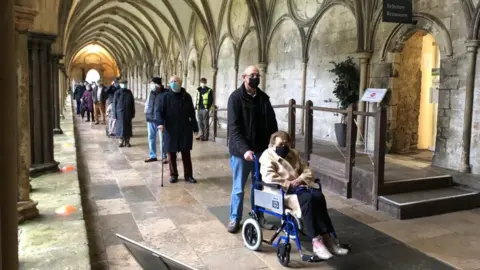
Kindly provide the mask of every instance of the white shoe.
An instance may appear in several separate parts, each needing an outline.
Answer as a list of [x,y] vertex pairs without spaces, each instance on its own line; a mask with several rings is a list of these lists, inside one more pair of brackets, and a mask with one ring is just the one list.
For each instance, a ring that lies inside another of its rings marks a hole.
[[319,259],[324,260],[328,260],[332,258],[333,256],[322,242],[320,242],[320,244],[316,246],[314,244],[313,247],[313,251],[314,253]]
[[324,239],[324,242],[328,250],[333,254],[339,256],[344,256],[348,254],[350,250],[340,247],[336,240],[335,242],[332,238],[328,237],[327,239]]

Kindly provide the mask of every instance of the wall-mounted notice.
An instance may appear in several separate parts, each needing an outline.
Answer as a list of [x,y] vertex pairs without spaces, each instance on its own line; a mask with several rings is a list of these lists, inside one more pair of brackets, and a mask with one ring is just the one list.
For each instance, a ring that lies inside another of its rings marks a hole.
[[362,96],[361,101],[365,102],[380,103],[384,98],[387,92],[387,89],[375,88],[367,88],[364,93],[363,98]]
[[412,23],[412,19],[413,7],[412,0],[383,0],[383,22],[402,23],[408,24]]

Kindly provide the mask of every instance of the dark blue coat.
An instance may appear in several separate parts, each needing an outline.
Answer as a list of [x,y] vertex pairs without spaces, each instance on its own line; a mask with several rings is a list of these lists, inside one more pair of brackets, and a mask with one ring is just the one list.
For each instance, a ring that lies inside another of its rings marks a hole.
[[162,106],[160,108],[158,125],[164,125],[165,130],[164,133],[164,142],[165,152],[179,152],[192,150],[193,142],[193,133],[198,133],[198,124],[196,118],[192,97],[182,88],[181,92],[177,93],[170,91],[163,96]]

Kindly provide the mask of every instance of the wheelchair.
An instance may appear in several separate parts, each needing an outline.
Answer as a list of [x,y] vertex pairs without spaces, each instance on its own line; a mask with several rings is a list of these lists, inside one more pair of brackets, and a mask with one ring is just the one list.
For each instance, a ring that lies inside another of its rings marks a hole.
[[[286,194],[281,185],[262,182],[259,168],[260,166],[258,159],[254,154],[254,171],[252,179],[251,192],[251,201],[252,209],[249,214],[250,218],[245,221],[242,228],[242,233],[244,244],[247,248],[253,251],[258,251],[263,243],[271,245],[277,249],[276,253],[277,259],[282,266],[288,266],[290,259],[291,246],[290,241],[294,241],[300,254],[301,261],[313,263],[324,261],[315,256],[303,253],[300,240],[300,234],[307,236],[302,230],[303,227],[302,220],[294,215],[291,211],[284,206],[284,198]],[[263,233],[259,222],[258,214],[261,213],[271,215],[280,219],[281,225],[275,232],[273,236],[268,240],[263,239]],[[335,231],[330,235],[341,247],[350,250],[352,246],[339,243]],[[263,191],[263,187],[268,187],[279,190],[279,194],[275,194]],[[320,184],[318,178],[316,183]]]

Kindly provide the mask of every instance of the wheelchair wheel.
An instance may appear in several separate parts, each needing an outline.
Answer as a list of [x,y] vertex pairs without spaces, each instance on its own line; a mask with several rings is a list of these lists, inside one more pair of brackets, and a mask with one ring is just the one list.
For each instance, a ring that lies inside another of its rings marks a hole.
[[290,261],[290,256],[291,246],[288,242],[288,244],[284,243],[282,243],[278,246],[277,251],[277,258],[279,262],[282,266],[288,266],[288,265]]
[[244,223],[242,229],[242,234],[244,243],[247,248],[253,251],[257,251],[260,247],[262,243],[263,239],[263,234],[260,225],[257,220],[256,220],[252,218],[248,218]]

